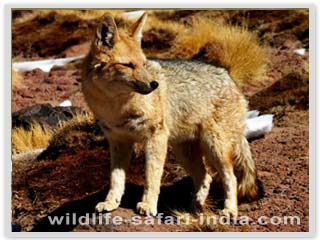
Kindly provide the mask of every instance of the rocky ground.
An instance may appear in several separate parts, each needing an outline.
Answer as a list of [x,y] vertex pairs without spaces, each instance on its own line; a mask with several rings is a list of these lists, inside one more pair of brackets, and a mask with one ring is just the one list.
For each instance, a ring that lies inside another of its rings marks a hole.
[[[187,21],[191,16],[208,15],[220,21],[227,21],[234,24],[247,26],[249,30],[256,31],[261,41],[267,49],[267,73],[265,86],[259,88],[248,86],[243,90],[248,97],[250,108],[275,115],[273,130],[263,138],[253,140],[250,144],[254,158],[257,162],[258,176],[264,187],[264,193],[259,200],[252,202],[242,202],[239,207],[241,215],[246,215],[256,222],[259,216],[300,216],[301,225],[261,225],[257,224],[204,227],[199,230],[207,231],[308,231],[309,217],[309,110],[308,99],[309,95],[308,66],[308,16],[298,11],[289,14],[285,11],[267,11],[262,14],[258,11],[182,11],[175,15],[165,15],[161,17],[175,18],[179,21]],[[101,226],[90,223],[83,225],[78,224],[57,226],[51,226],[48,221],[48,216],[61,216],[74,211],[80,216],[93,212],[95,204],[104,198],[108,187],[109,156],[108,145],[94,121],[70,125],[53,140],[48,149],[34,161],[13,161],[12,196],[12,221],[14,228],[26,231],[199,231],[195,226],[183,226],[175,224],[136,225],[128,223],[120,225],[109,224]],[[88,33],[95,21],[81,21],[75,17],[60,17],[58,21],[52,21],[53,16],[39,17],[28,22],[20,22],[13,26],[13,47],[14,59],[21,60],[81,55],[88,51],[89,44],[88,39],[72,33],[75,28]],[[74,105],[84,110],[88,110],[80,90],[81,81],[79,64],[75,63],[66,67],[53,69],[47,74],[38,69],[23,73],[19,85],[12,87],[12,108],[13,112],[38,104],[50,103],[54,107],[64,100],[70,99]],[[170,216],[175,209],[182,210],[188,208],[192,187],[191,181],[174,161],[174,156],[169,153],[159,203],[159,210]],[[111,214],[129,218],[135,214],[133,210],[142,195],[143,175],[143,157],[138,148],[131,168],[125,195],[120,208]],[[143,46],[148,54],[155,55],[169,46],[151,45],[161,36],[167,36],[169,41],[170,37],[153,29],[144,37]],[[70,31],[71,39],[59,34],[54,38],[46,38],[29,30],[35,26],[40,29],[45,27],[49,31],[56,31],[57,27]],[[213,213],[222,207],[223,196],[220,188],[213,184],[210,199]],[[22,39],[37,39],[29,46],[21,44]],[[306,54],[302,56],[293,52],[298,48],[306,48]],[[24,12],[13,16],[18,19],[31,13]]]

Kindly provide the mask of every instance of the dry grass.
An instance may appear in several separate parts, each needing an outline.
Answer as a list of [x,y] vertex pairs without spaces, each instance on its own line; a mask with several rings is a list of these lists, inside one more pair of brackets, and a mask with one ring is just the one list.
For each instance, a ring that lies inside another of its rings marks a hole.
[[16,88],[21,86],[22,84],[22,76],[17,72],[13,70],[11,72],[11,80],[12,88]]
[[208,62],[224,67],[229,70],[230,74],[240,87],[242,87],[246,84],[254,85],[259,85],[264,78],[266,69],[265,58],[265,49],[259,45],[258,38],[252,33],[243,28],[227,25],[217,24],[211,20],[203,19],[198,19],[193,22],[192,28],[178,35],[175,41],[170,53],[176,57],[185,59],[200,58]]
[[45,128],[38,124],[33,124],[29,130],[27,130],[23,128],[14,128],[12,131],[12,144],[13,152],[15,153],[19,153],[28,151],[41,148],[46,148],[48,145],[53,133],[52,131],[46,128]]
[[[198,59],[227,69],[232,77],[241,89],[246,85],[259,86],[264,84],[266,69],[266,52],[264,47],[260,45],[259,41],[256,35],[245,28],[218,23],[211,19],[204,17],[193,17],[186,25],[179,21],[164,20],[158,17],[158,11],[152,11],[149,15],[147,23],[144,30],[145,32],[144,40],[148,42],[148,45],[154,45],[149,49],[145,49],[147,54],[155,57],[166,58],[191,59]],[[164,14],[175,14],[175,10]]]
[[[176,34],[181,34],[181,33],[186,31],[186,27],[182,24],[178,22],[170,21],[165,21],[158,18],[154,15],[149,15],[151,14],[147,15],[149,16],[145,26],[144,29],[144,31],[148,31],[153,28],[162,29],[165,31]],[[149,13],[149,11],[147,12]]]
[[[197,59],[226,68],[240,88],[248,85],[257,86],[263,85],[265,78],[266,67],[265,62],[265,52],[263,47],[259,45],[259,41],[255,34],[246,29],[235,26],[223,24],[218,24],[214,19],[199,15],[189,17],[187,22],[180,21],[179,12],[172,10],[167,11],[161,10],[148,10],[149,17],[145,28],[144,43],[149,44],[143,48],[148,56],[168,58]],[[34,26],[33,19],[38,18],[37,22],[42,21],[46,22],[51,21],[53,15],[56,26],[49,29],[49,26],[38,25],[47,33],[44,38],[37,39],[37,41],[42,43],[39,53],[44,56],[50,55],[53,52],[63,52],[67,45],[72,43],[72,41],[84,42],[89,40],[88,36],[91,36],[94,25],[102,15],[108,12],[115,15],[126,10],[37,10],[23,16],[15,19],[15,24],[25,22],[32,22],[31,27]],[[69,19],[73,19],[74,15],[75,16],[86,24],[79,24],[82,28],[78,27],[77,31],[71,31],[68,35],[50,37]],[[25,44],[27,36],[17,39],[15,47],[21,48]],[[36,41],[32,34],[29,41]],[[29,52],[32,57],[33,52]]]
[[[80,114],[76,115],[71,119],[67,121],[61,122],[60,123],[58,127],[53,134],[49,142],[49,145],[60,145],[57,143],[68,141],[68,136],[72,135],[71,132],[76,131],[80,132],[79,137],[78,135],[79,140],[83,138],[83,136],[81,133],[80,128],[83,132],[83,126],[92,126],[95,121],[94,116],[90,113],[86,113],[88,114]],[[68,143],[71,145],[73,144]]]
[[73,15],[79,17],[80,19],[87,20],[92,20],[100,18],[101,16],[107,12],[112,13],[110,14],[115,15],[121,12],[123,12],[123,10],[97,10],[99,9],[93,10],[79,10],[81,9],[75,10],[71,10],[62,9],[64,10],[57,9],[55,10],[49,9],[47,10],[35,10],[30,13],[23,16],[15,19],[14,22],[15,24],[22,23],[28,21],[30,21],[38,17],[40,18],[44,18],[48,16],[49,15],[54,14],[62,16],[66,16]]
[[49,143],[57,136],[61,135],[58,133],[64,132],[74,126],[85,123],[89,123],[93,121],[93,116],[90,114],[86,114],[80,115],[81,114],[74,116],[71,120],[62,122],[60,123],[58,128],[54,130],[49,129],[38,124],[33,124],[28,130],[23,128],[16,128],[12,129],[12,143],[13,153],[19,153],[41,148],[45,148],[49,146]]
[[72,126],[85,123],[91,123],[95,121],[93,114],[91,112],[87,112],[84,114],[79,114],[75,115],[72,119],[68,120],[69,121],[60,122],[59,126],[58,131],[60,131],[71,126]]

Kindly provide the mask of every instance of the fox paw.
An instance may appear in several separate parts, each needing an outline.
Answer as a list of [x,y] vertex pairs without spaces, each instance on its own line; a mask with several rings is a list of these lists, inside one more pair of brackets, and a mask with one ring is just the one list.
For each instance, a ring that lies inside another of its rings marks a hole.
[[238,213],[237,209],[233,209],[225,208],[222,210],[221,210],[219,214],[220,216],[224,216],[230,218],[237,218]]
[[157,207],[155,206],[151,206],[151,204],[146,202],[139,202],[137,205],[137,210],[138,214],[142,215],[151,216],[156,216],[157,214]]
[[106,201],[98,203],[95,208],[96,211],[99,212],[109,212],[115,210],[117,208],[118,208],[119,205],[120,204],[115,201],[106,200]]

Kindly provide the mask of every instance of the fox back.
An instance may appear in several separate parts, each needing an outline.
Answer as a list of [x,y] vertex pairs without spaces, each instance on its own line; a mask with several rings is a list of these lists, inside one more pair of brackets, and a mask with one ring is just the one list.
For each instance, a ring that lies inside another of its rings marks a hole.
[[[184,141],[191,137],[195,138],[199,130],[200,123],[205,119],[213,118],[217,121],[228,121],[227,117],[232,116],[242,122],[246,113],[247,102],[228,73],[224,68],[220,68],[199,61],[191,60],[162,60],[152,59],[160,65],[161,72],[161,76],[165,78],[166,86],[166,121],[170,130],[170,139],[176,141]],[[235,105],[239,107],[236,111]]]

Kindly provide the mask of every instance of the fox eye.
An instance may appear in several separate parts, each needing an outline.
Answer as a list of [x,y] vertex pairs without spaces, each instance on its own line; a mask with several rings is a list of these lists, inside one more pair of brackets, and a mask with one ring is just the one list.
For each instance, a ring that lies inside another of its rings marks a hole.
[[131,63],[126,63],[122,64],[122,65],[129,68],[133,69],[136,67]]

